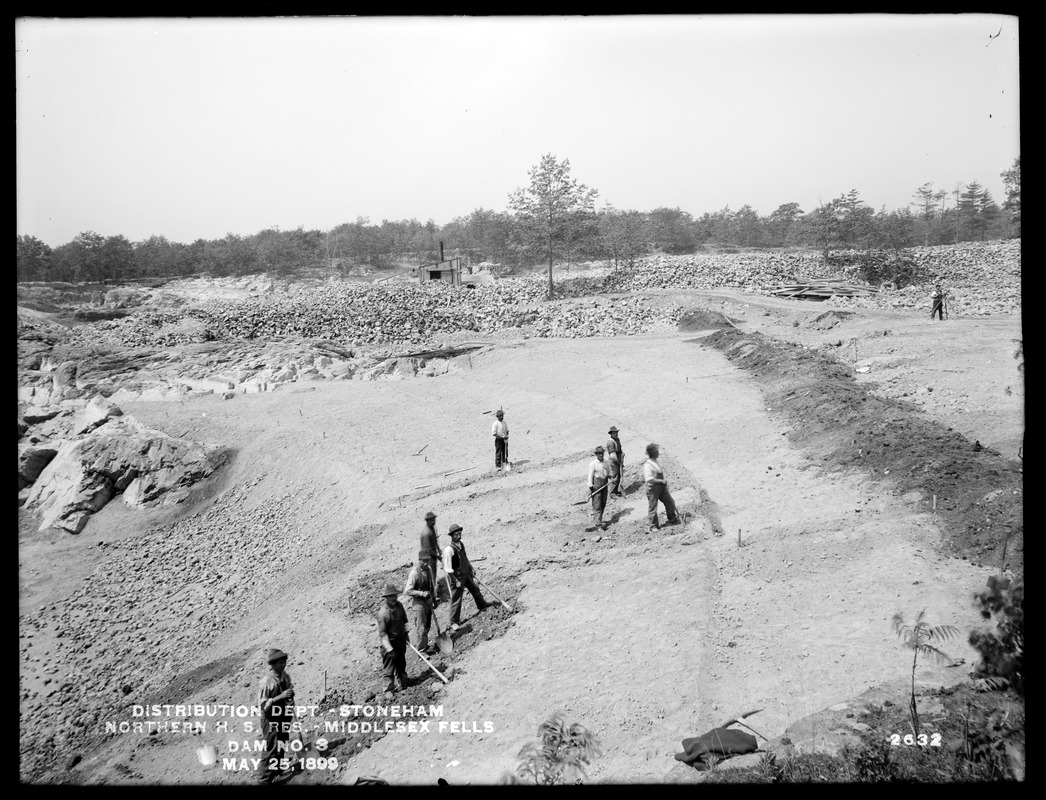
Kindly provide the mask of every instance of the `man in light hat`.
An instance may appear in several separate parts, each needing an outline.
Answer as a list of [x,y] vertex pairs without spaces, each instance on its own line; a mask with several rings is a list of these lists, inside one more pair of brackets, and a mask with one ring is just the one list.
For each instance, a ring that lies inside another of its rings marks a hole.
[[588,492],[591,497],[593,525],[591,529],[601,527],[605,530],[607,525],[602,521],[608,495],[610,470],[604,456],[605,452],[603,446],[597,446],[594,451],[595,457],[589,464],[588,473]]
[[424,517],[425,523],[421,533],[419,556],[422,565],[429,571],[433,588],[432,601],[433,608],[439,605],[437,577],[437,561],[439,557],[439,549],[436,528],[436,514],[432,511],[428,511]]
[[474,600],[478,611],[482,611],[489,605],[474,581],[475,572],[469,560],[462,539],[462,527],[455,524],[450,527],[451,544],[444,549],[444,569],[452,586],[451,609],[451,626],[453,630],[459,630],[461,607],[464,591],[468,589]]
[[496,419],[492,426],[492,435],[494,436],[495,450],[495,465],[496,469],[500,469],[504,463],[506,466],[508,462],[507,455],[507,442],[509,435],[509,430],[507,425],[504,421],[504,411],[500,409],[495,413]]
[[382,660],[385,699],[390,700],[394,698],[396,680],[398,678],[401,690],[407,688],[410,682],[406,670],[406,653],[408,638],[406,625],[407,617],[405,610],[398,600],[399,590],[391,583],[386,583],[382,595],[385,601],[376,614],[380,649]]
[[260,766],[259,781],[263,784],[270,784],[280,771],[268,769],[274,758],[277,762],[290,758],[289,742],[290,736],[290,725],[293,721],[293,708],[294,690],[290,675],[286,672],[287,654],[278,649],[271,649],[268,655],[269,673],[261,680],[257,701],[262,713],[260,735],[265,741],[265,749]]
[[659,448],[657,444],[651,443],[646,446],[647,460],[643,466],[644,478],[648,503],[648,510],[649,532],[660,529],[658,514],[658,501],[664,505],[667,517],[667,524],[674,525],[680,522],[674,501],[669,492],[667,481],[664,477],[663,469],[658,462],[659,454]]
[[413,627],[415,646],[421,651],[428,654],[432,654],[437,650],[434,646],[430,648],[428,637],[434,605],[433,600],[435,593],[435,588],[431,572],[419,556],[417,563],[408,574],[403,593],[411,598],[411,615]]
[[610,436],[606,448],[606,454],[610,470],[610,495],[617,497],[623,497],[620,485],[624,471],[623,449],[619,439],[619,432],[617,426],[612,426],[608,432]]

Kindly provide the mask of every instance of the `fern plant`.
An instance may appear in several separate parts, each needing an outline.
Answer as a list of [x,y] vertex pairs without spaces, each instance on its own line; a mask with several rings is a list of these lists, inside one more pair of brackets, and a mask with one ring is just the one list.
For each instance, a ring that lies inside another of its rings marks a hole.
[[910,710],[914,735],[918,738],[920,730],[915,688],[915,676],[918,657],[922,655],[938,662],[951,662],[955,660],[931,643],[957,637],[960,631],[954,626],[948,625],[931,626],[925,620],[925,608],[917,616],[913,624],[908,626],[900,612],[896,613],[892,619],[893,628],[906,648],[913,650],[913,658],[911,684]]
[[552,785],[570,782],[580,782],[586,776],[585,767],[602,753],[595,735],[579,724],[566,724],[562,715],[556,712],[538,727],[539,742],[528,743],[519,752],[516,774],[523,782],[538,785]]

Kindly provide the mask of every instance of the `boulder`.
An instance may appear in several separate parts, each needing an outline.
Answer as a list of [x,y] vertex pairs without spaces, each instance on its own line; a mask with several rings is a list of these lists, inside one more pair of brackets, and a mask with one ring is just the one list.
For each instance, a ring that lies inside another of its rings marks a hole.
[[19,491],[35,482],[48,463],[56,456],[58,451],[52,447],[28,445],[19,447],[18,458],[18,487]]
[[72,433],[77,436],[88,433],[103,425],[109,418],[122,416],[124,411],[101,395],[95,395],[77,416],[72,426]]

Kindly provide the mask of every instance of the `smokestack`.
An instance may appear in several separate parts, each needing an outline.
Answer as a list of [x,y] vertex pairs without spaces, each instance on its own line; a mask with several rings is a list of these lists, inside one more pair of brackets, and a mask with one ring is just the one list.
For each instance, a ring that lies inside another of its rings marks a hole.
[[439,245],[440,249],[440,262],[444,262],[444,245],[443,241],[440,241]]

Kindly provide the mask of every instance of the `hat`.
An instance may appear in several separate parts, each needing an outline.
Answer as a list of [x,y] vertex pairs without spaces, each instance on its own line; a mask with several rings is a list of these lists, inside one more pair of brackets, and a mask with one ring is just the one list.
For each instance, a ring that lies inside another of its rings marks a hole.
[[277,648],[270,649],[267,660],[269,664],[279,660],[288,658],[287,654]]
[[602,453],[605,452],[604,448],[601,446],[597,446],[594,452],[598,454],[598,453]]
[[500,417],[503,416],[503,411],[499,409],[499,410],[495,412],[496,416]]
[[425,514],[424,519],[427,520],[431,520],[436,519],[436,514],[432,511],[430,511]]
[[659,450],[659,445],[655,443],[651,443],[646,446],[646,452],[649,456],[654,450]]
[[609,433],[614,433],[618,432],[618,428],[615,426],[611,426],[608,432]]
[[449,535],[453,535],[455,533],[462,531],[462,526],[455,524],[450,526],[448,531]]
[[391,582],[387,582],[382,593],[382,596],[385,597],[392,595],[398,596],[400,594],[399,590]]

